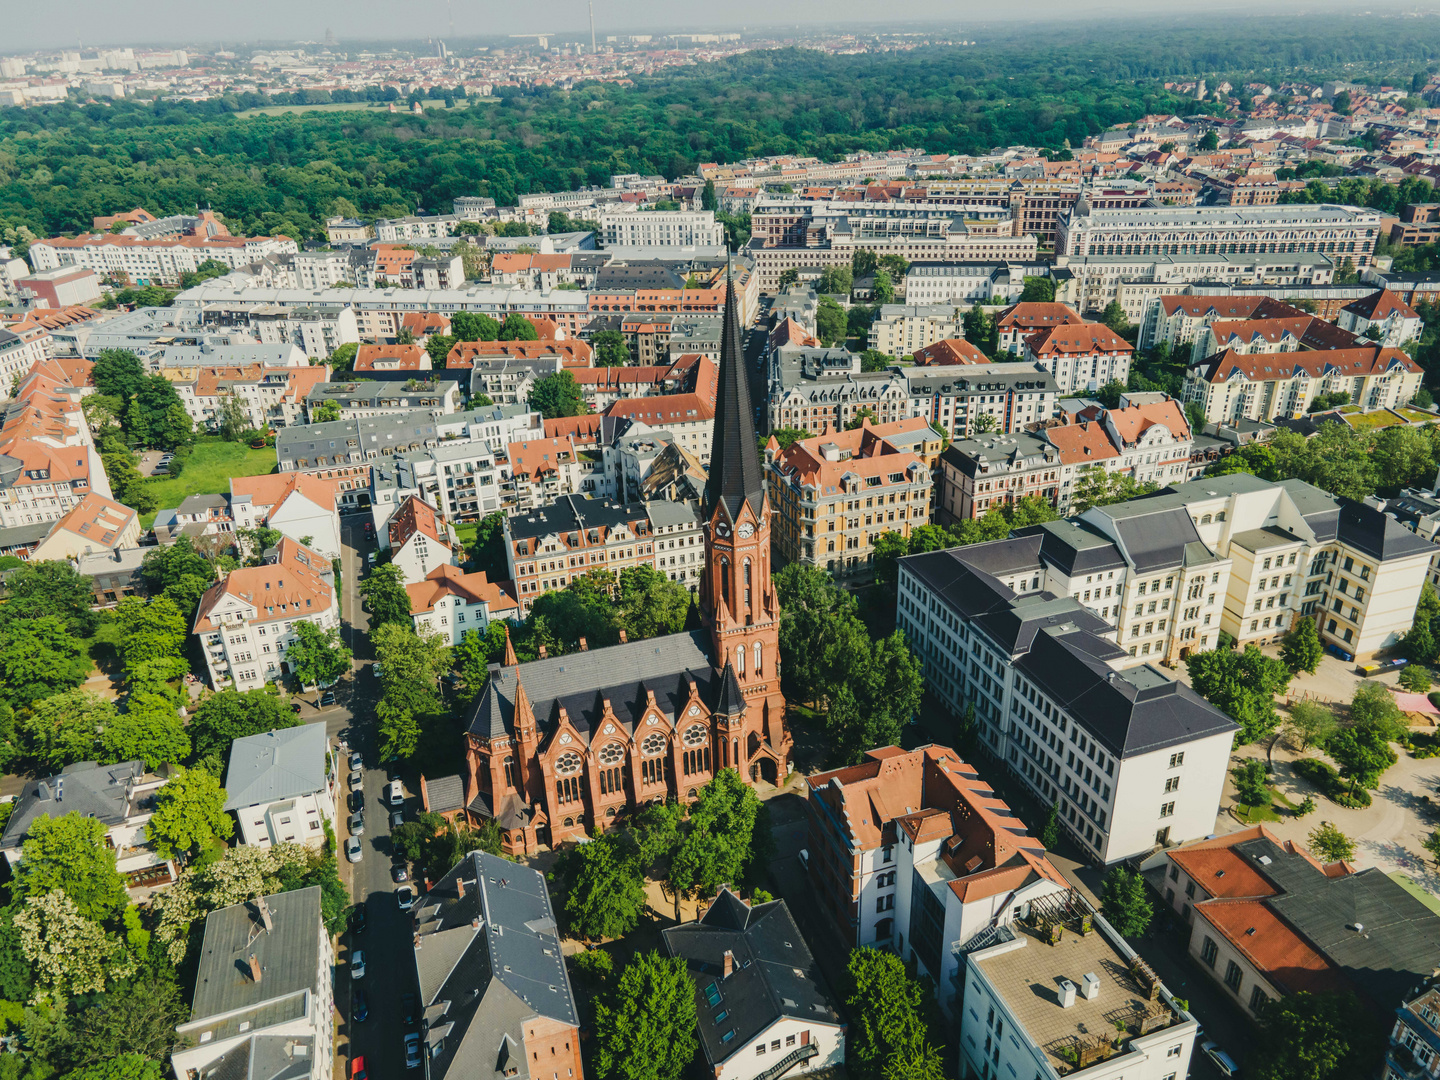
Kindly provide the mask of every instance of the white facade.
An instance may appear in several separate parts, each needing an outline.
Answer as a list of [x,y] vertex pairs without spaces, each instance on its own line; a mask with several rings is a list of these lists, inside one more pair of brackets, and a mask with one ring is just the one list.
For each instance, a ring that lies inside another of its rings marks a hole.
[[842,1066],[844,1062],[845,1028],[841,1025],[787,1017],[782,1017],[760,1032],[753,1040],[754,1050],[739,1049],[723,1065],[715,1069],[716,1080],[755,1080],[800,1045],[816,1045],[819,1052],[807,1061],[792,1075],[801,1077],[810,1072]]
[[74,240],[41,240],[31,245],[29,251],[32,264],[38,272],[68,265],[87,267],[102,275],[123,275],[133,283],[178,282],[182,274],[195,271],[207,260],[219,261],[234,270],[274,255],[293,254],[297,251],[296,242],[284,237],[217,238],[177,237],[148,240],[135,237],[98,234]]
[[882,305],[877,319],[870,326],[869,347],[894,356],[907,356],[940,340],[959,336],[956,307],[946,304],[921,304],[917,301],[904,305]]
[[683,247],[697,245],[720,245],[724,243],[724,226],[716,221],[714,211],[629,211],[602,215],[599,223],[604,246],[632,245],[660,247]]
[[336,809],[332,790],[328,787],[320,791],[272,802],[235,809],[241,842],[246,845],[267,848],[280,843],[296,843],[318,848],[326,844],[322,821],[329,821],[333,830],[335,826]]

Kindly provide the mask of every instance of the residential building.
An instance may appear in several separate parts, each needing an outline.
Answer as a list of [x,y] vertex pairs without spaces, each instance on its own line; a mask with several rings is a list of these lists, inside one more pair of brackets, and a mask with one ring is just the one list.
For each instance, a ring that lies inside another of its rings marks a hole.
[[1061,1075],[1096,1080],[1173,1080],[1187,1076],[1200,1028],[1184,1001],[1174,995],[1118,932],[1077,893],[1063,900],[1032,902],[1024,919],[999,928],[966,949],[958,979],[963,988],[964,1008],[960,1021],[961,1075],[965,1077],[1029,1076],[1052,1077]]
[[501,483],[501,498],[512,511],[526,511],[546,507],[564,495],[585,494],[603,489],[606,483],[602,455],[580,448],[573,437],[568,435],[552,438],[530,439],[510,444],[506,452],[511,477]]
[[1197,331],[1191,353],[1191,364],[1198,364],[1208,357],[1229,350],[1245,355],[1291,352],[1306,350],[1320,351],[1360,347],[1366,344],[1353,334],[1333,324],[1306,314],[1298,316],[1240,320],[1216,320]]
[[[197,427],[208,432],[218,432],[224,410],[232,402],[240,409],[245,423],[254,430],[276,429],[305,423],[305,398],[319,385],[323,385],[329,377],[329,365],[276,367],[251,362],[238,366],[200,366],[165,362],[186,358],[162,356],[161,374],[172,382],[183,406]],[[292,346],[285,346],[287,350],[299,351]]]
[[443,290],[456,290],[464,287],[466,280],[462,258],[457,252],[448,255],[433,257],[422,256],[413,261],[410,268],[415,288],[428,291]]
[[105,827],[104,845],[116,853],[116,870],[125,877],[128,889],[140,892],[175,882],[179,870],[174,860],[160,857],[153,849],[146,831],[154,808],[154,796],[167,780],[147,772],[144,762],[138,760],[100,766],[88,761],[68,765],[57,774],[25,782],[14,800],[10,816],[0,837],[0,848],[13,875],[22,860],[24,843],[38,820],[59,818],[72,813],[98,822]]
[[[978,722],[978,751],[1004,765],[1044,803],[1059,803],[1061,825],[1091,858],[1107,864],[1150,851],[1155,845],[1210,835],[1223,790],[1236,724],[1183,684],[1172,680],[1150,662],[1138,662],[1112,640],[1113,626],[1077,598],[1051,588],[1041,554],[1045,542],[1069,526],[1053,530],[1038,526],[1010,539],[900,559],[897,626],[904,631],[924,669],[930,691],[958,716],[972,706]],[[1104,552],[1093,552],[1086,562],[1104,566]]]
[[519,617],[519,607],[513,592],[514,582],[490,582],[484,571],[466,574],[451,564],[441,564],[431,571],[421,582],[406,584],[416,634],[438,633],[446,645],[457,645],[470,630],[484,635],[490,622],[497,618],[514,619]]
[[771,356],[769,407],[770,429],[795,428],[816,435],[845,428],[863,409],[868,409],[875,422],[883,424],[915,415],[906,375],[894,370],[862,374],[860,356],[842,348],[782,347]]
[[1423,319],[1411,306],[1389,290],[1383,289],[1370,296],[1353,302],[1341,308],[1337,321],[1337,325],[1358,337],[1373,340],[1387,347],[1398,348],[1409,342],[1419,338],[1423,330]]
[[1199,404],[1211,421],[1231,423],[1241,420],[1267,421],[1304,417],[1316,396],[1343,393],[1363,409],[1391,408],[1405,405],[1420,388],[1424,370],[1402,350],[1376,345],[1289,353],[1279,356],[1262,353],[1247,354],[1229,350],[1209,356],[1187,368],[1183,393],[1184,402]]
[[1117,452],[1116,459],[1107,462],[1107,468],[1124,473],[1140,483],[1154,483],[1161,487],[1188,479],[1193,440],[1189,424],[1179,402],[1163,394],[1135,394],[1122,396],[1122,406],[1116,409],[1091,408],[1079,413],[1079,420],[1097,420]]
[[315,422],[317,412],[332,404],[338,408],[341,420],[370,418],[386,414],[402,413],[408,416],[424,410],[436,417],[455,412],[460,404],[459,383],[427,376],[402,383],[381,381],[353,382],[324,382],[316,384],[307,395],[305,401],[307,414],[311,422]]
[[178,284],[183,274],[196,271],[205,261],[218,261],[235,270],[272,255],[294,254],[298,249],[295,241],[285,237],[173,236],[150,238],[135,235],[83,234],[74,238],[59,237],[36,241],[30,245],[29,257],[37,273],[71,265],[91,269],[103,277],[122,278],[138,285],[159,284]]
[[[1440,918],[1377,867],[1359,870],[1346,861],[1323,865],[1298,845],[1282,840],[1262,824],[1236,832],[1155,853],[1142,864],[1146,879],[1190,928],[1188,950],[1198,968],[1214,979],[1221,992],[1253,1019],[1272,1001],[1295,993],[1354,993],[1366,1009],[1361,1020],[1379,1019],[1385,1025],[1440,964]],[[1425,1070],[1400,1074],[1419,1077]]]
[[1028,497],[1041,498],[1063,513],[1068,509],[1071,485],[1077,465],[1065,461],[1060,448],[1042,434],[985,435],[952,443],[942,454],[937,497],[937,519],[944,524],[980,517],[991,508],[1002,507]]
[[288,1080],[325,1080],[332,1075],[334,1050],[333,949],[322,916],[320,886],[264,896],[209,913],[205,920],[189,1020],[177,1027],[177,1047],[170,1056],[175,1075],[188,1080],[228,1075],[282,1077]]
[[412,494],[402,502],[389,521],[388,528],[381,534],[384,538],[383,546],[392,551],[391,564],[399,568],[403,582],[409,584],[422,581],[437,567],[457,565],[458,542],[450,525],[436,508],[418,496]]
[[377,239],[382,242],[403,243],[415,240],[438,239],[453,235],[460,218],[455,214],[418,217],[410,216],[393,219],[378,219],[375,223]]
[[[241,321],[227,322],[219,313],[207,316],[210,325],[229,326],[243,326],[263,344],[295,344],[314,360],[325,360],[344,344],[359,344],[360,336],[355,309],[337,302],[303,306],[248,309]],[[320,295],[329,297],[328,291]]]
[[232,477],[230,481],[229,515],[236,529],[271,528],[329,558],[339,558],[341,553],[341,529],[338,509],[339,481],[299,472],[246,477]]
[[1302,318],[1309,313],[1282,301],[1260,294],[1170,294],[1158,296],[1147,302],[1140,323],[1138,347],[1144,351],[1165,343],[1177,355],[1186,346],[1191,346],[1202,331],[1213,323],[1220,322]]
[[1083,312],[1101,312],[1112,302],[1118,302],[1131,323],[1141,322],[1147,302],[1182,291],[1225,295],[1250,291],[1288,297],[1330,292],[1338,262],[1317,252],[1238,253],[1230,254],[1142,254],[1143,243],[1135,253],[1115,255],[1058,256],[1052,276],[1056,282],[1056,298]]
[[431,356],[417,344],[400,345],[382,344],[361,344],[353,361],[352,370],[356,372],[369,371],[429,371],[432,367]]
[[1415,987],[1396,1010],[1397,1017],[1390,1034],[1386,1060],[1386,1080],[1405,1080],[1409,1077],[1431,1076],[1440,1057],[1440,997],[1438,993],[1434,974]]
[[423,1075],[429,1080],[469,1080],[480,1069],[527,1080],[581,1080],[580,1020],[561,948],[556,915],[542,872],[477,850],[469,854],[431,886],[415,910],[413,971],[399,975],[401,985],[417,989],[417,1013],[430,1019],[420,1032]]
[[617,574],[630,567],[645,566],[664,572],[671,579],[695,589],[704,571],[703,538],[699,516],[693,507],[666,503],[622,503],[567,494],[532,512],[507,517],[505,527],[508,573],[516,588],[521,617],[527,615],[535,600],[546,592],[561,589],[591,569],[602,568]]
[[100,277],[94,270],[67,265],[16,279],[13,284],[20,298],[37,306],[59,310],[70,306],[87,305],[101,298]]
[[18,333],[11,329],[0,328],[0,391],[4,395],[0,400],[8,398],[15,380],[22,377],[36,365],[47,358],[48,333],[37,330]]
[[346,248],[337,250],[298,251],[292,258],[294,286],[303,289],[326,289],[343,285],[353,285],[370,276],[368,250]]
[[[921,458],[888,440],[890,432],[928,431],[929,425],[921,417],[874,426],[865,418],[860,428],[799,440],[783,451],[773,438],[765,450],[775,515],[774,534],[777,551],[786,561],[822,565],[837,575],[871,572],[876,538],[890,531],[908,537],[913,529],[930,522],[931,470]],[[937,431],[933,441],[942,441]]]
[[1010,434],[1033,429],[1053,418],[1062,391],[1054,375],[1039,364],[1018,362],[958,368],[921,366],[903,370],[898,376],[902,381],[910,415],[922,416],[934,427],[957,440],[982,434],[987,426],[991,432]]
[[711,464],[713,421],[716,414],[714,392],[713,367],[709,380],[701,383],[696,392],[617,400],[604,409],[604,417],[644,426],[652,430],[664,430],[705,468]]
[[914,351],[913,358],[916,366],[940,366],[966,364],[987,364],[991,362],[989,358],[975,346],[963,338],[953,337],[939,340],[926,347]]
[[331,750],[323,724],[309,724],[237,738],[232,742],[225,779],[226,803],[223,809],[236,815],[240,843],[263,848],[285,843],[296,843],[319,849],[326,845],[325,822],[336,831],[337,790],[342,772],[339,750]]
[[1227,207],[1142,207],[1119,209],[1094,209],[1082,199],[1056,229],[1056,254],[1070,256],[1153,254],[1162,255],[1314,252],[1331,258],[1338,264],[1346,258],[1359,270],[1370,266],[1382,223],[1379,211],[1346,206],[1297,204],[1281,206]]
[[700,918],[661,931],[666,954],[682,960],[695,987],[696,1033],[708,1070],[727,1080],[775,1080],[799,1066],[800,1074],[843,1066],[846,1024],[842,1020],[819,968],[783,898],[752,906],[725,885]]
[[1081,324],[1084,320],[1069,305],[1058,303],[1025,302],[1013,304],[995,316],[998,349],[1018,356],[1024,353],[1024,340],[1053,326]]
[[76,561],[77,572],[91,580],[94,592],[93,607],[106,609],[113,608],[123,596],[135,595],[143,599],[149,597],[149,589],[142,575],[144,558],[153,548],[131,547],[80,557]]
[[276,453],[279,472],[299,471],[342,476],[342,491],[367,488],[369,469],[365,464],[382,455],[411,451],[439,444],[438,421],[429,408],[409,412],[377,416],[359,420],[343,420],[302,425],[276,432]]
[[724,226],[716,221],[713,211],[632,211],[601,214],[599,221],[601,243],[607,248],[625,245],[656,247],[682,247],[724,244]]
[[1080,323],[1053,324],[1024,338],[1022,353],[1024,360],[1039,366],[1053,375],[1061,393],[1093,392],[1113,382],[1127,383],[1134,347],[1102,323]]
[[[1025,277],[1048,277],[1050,267],[1043,263],[955,263],[913,262],[907,271],[904,284],[906,301],[913,304],[948,304],[966,307],[975,304],[991,305],[1011,303],[1023,292]],[[1033,229],[1022,229],[1020,235],[1033,234]]]
[[[470,818],[499,822],[505,851],[518,852],[607,829],[623,812],[656,798],[692,799],[718,770],[731,767],[746,781],[777,781],[786,775],[792,740],[786,727],[777,667],[779,612],[771,574],[770,508],[763,481],[742,350],[737,295],[729,283],[714,438],[714,460],[700,505],[704,528],[698,608],[702,629],[517,665],[512,651],[496,666],[466,722],[466,791]],[[542,747],[538,731],[542,721],[547,734]]]
[[122,548],[133,548],[138,544],[141,533],[137,511],[90,491],[51,526],[45,538],[31,551],[31,561],[73,561],[89,555],[110,555]]
[[869,347],[894,356],[909,355],[942,339],[956,337],[960,331],[956,307],[943,304],[926,305],[912,304],[883,304],[870,328]]
[[337,217],[326,218],[327,241],[332,244],[363,244],[374,238],[374,229],[370,224],[360,219]]
[[219,688],[224,680],[236,690],[256,689],[280,679],[290,671],[283,652],[293,640],[295,624],[307,620],[323,630],[339,627],[339,610],[330,560],[286,536],[277,546],[263,553],[264,565],[232,570],[200,599],[193,632],[201,638],[211,685]]

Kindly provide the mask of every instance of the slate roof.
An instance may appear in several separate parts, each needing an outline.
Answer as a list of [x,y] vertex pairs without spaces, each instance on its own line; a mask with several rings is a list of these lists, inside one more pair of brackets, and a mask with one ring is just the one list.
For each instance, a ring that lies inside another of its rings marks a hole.
[[[804,1022],[838,1026],[841,1022],[822,974],[783,899],[751,907],[725,887],[700,921],[668,928],[661,933],[669,956],[682,958],[696,987],[697,1031],[708,1062],[715,1066],[741,1052],[753,1057],[753,1038],[786,1016]],[[723,975],[725,952],[733,953],[734,965],[728,978]]]
[[1069,577],[1126,568],[1124,557],[1110,538],[1100,533],[1087,523],[1076,519],[1063,519],[1015,531],[1015,538],[1040,536],[1040,558],[1045,564],[1055,566]]
[[13,848],[21,844],[35,820],[41,816],[58,817],[73,812],[95,819],[107,827],[122,824],[130,814],[130,789],[145,773],[144,762],[136,760],[102,767],[93,762],[78,762],[65,767],[59,774],[26,782],[14,804],[11,816],[0,838],[0,848]]
[[517,682],[523,682],[542,739],[557,727],[559,709],[564,706],[572,725],[586,742],[603,714],[603,702],[608,699],[616,719],[631,732],[647,705],[647,690],[653,690],[659,707],[667,716],[676,717],[689,695],[689,681],[694,680],[701,699],[712,706],[720,692],[719,679],[709,659],[709,637],[702,630],[654,638],[533,661],[511,667],[492,665],[486,688],[473,707],[467,721],[467,732],[483,739],[512,733]]
[[231,743],[231,756],[225,779],[225,787],[228,797],[224,809],[230,811],[316,793],[325,788],[327,737],[323,724],[307,724],[296,727],[266,732],[236,739]]
[[706,517],[722,501],[732,522],[738,517],[742,503],[748,502],[757,518],[761,515],[764,497],[763,474],[758,453],[754,413],[751,403],[733,278],[728,278],[711,454],[711,464],[703,501]]
[[473,852],[435,884],[416,909],[415,976],[428,1028],[427,1039],[440,1048],[429,1060],[429,1078],[506,1076],[505,1064],[517,1068],[520,1080],[530,1078],[524,1052],[524,1022],[540,1015],[575,1028],[578,1014],[561,950],[554,913],[542,873],[484,852]]
[[[319,969],[319,946],[321,931],[320,887],[316,886],[267,896],[263,899],[270,912],[271,928],[266,931],[255,900],[214,911],[206,919],[191,1014],[191,1025],[234,1010],[252,1009],[316,986]],[[261,982],[252,981],[246,961],[254,954],[262,970]],[[328,1000],[315,1006],[328,1009]]]

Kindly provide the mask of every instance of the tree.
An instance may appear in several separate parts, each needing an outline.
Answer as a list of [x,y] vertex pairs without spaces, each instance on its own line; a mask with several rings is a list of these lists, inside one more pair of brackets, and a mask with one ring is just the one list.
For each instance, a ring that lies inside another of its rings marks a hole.
[[1329,708],[1313,702],[1301,701],[1292,705],[1284,725],[1285,732],[1291,743],[1303,752],[1313,746],[1323,748],[1337,728],[1335,717]]
[[1283,638],[1280,652],[1282,660],[1293,675],[1303,671],[1312,675],[1325,654],[1314,622],[1309,618],[1302,617],[1293,621],[1290,629]]
[[852,256],[852,273],[855,278],[868,276],[874,273],[878,265],[878,257],[872,249],[856,247]]
[[1353,860],[1355,853],[1355,843],[1330,822],[1322,822],[1308,834],[1307,847],[1316,858],[1324,862],[1348,861]]
[[1350,781],[1352,795],[1358,788],[1373,789],[1378,785],[1381,775],[1398,760],[1395,752],[1391,750],[1386,736],[1376,728],[1358,725],[1339,730],[1328,739],[1325,748],[1328,755],[1336,762],[1340,775]]
[[338,628],[323,629],[308,621],[298,621],[293,626],[295,639],[286,649],[285,658],[291,670],[302,686],[331,684],[350,671],[352,664],[352,652],[341,640]]
[[754,828],[761,804],[753,789],[733,769],[723,769],[700,790],[697,801],[691,806],[688,825],[671,864],[670,885],[675,892],[712,896],[724,885],[740,882],[751,859]]
[[1198,146],[1200,150],[1207,152],[1212,152],[1218,149],[1219,145],[1219,137],[1216,129],[1211,129],[1206,131],[1199,141]]
[[1046,850],[1053,850],[1058,846],[1060,838],[1060,805],[1058,799],[1051,804],[1047,814],[1045,823],[1042,828],[1040,836],[1041,841]]
[[1129,500],[1156,490],[1158,486],[1152,482],[1138,482],[1128,474],[1110,471],[1100,466],[1093,466],[1085,471],[1076,482],[1072,497],[1072,510],[1079,515],[1095,506],[1101,506]]
[[418,635],[410,627],[391,623],[372,633],[371,640],[383,669],[382,696],[376,708],[382,758],[407,757],[415,752],[425,725],[437,720],[445,711],[436,691],[439,675],[449,668],[449,649],[437,633]]
[[391,563],[374,568],[358,587],[369,615],[372,632],[385,625],[395,625],[406,628],[413,626],[409,595],[406,591],[400,568]]
[[1370,454],[1372,462],[1376,468],[1378,485],[1397,492],[1435,474],[1435,448],[1426,432],[1416,428],[1401,426],[1383,429],[1376,435]]
[[1257,1080],[1340,1080],[1367,1075],[1373,1071],[1373,1062],[1381,1048],[1366,1011],[1353,994],[1315,993],[1302,991],[1267,1000],[1259,1013],[1260,1031],[1246,1069]]
[[662,572],[646,565],[625,568],[619,573],[615,612],[616,622],[631,641],[677,633],[683,629],[691,602],[691,595],[684,586],[667,578]]
[[1019,298],[1020,303],[1053,303],[1055,299],[1055,285],[1053,279],[1046,277],[1030,276],[1024,276],[1022,292]]
[[625,967],[612,992],[596,1002],[594,1066],[600,1080],[679,1080],[690,1064],[697,1050],[695,988],[682,957],[663,958],[655,951],[636,955]]
[[1408,729],[1408,723],[1388,687],[1381,682],[1368,680],[1359,684],[1353,693],[1350,708],[1350,717],[1352,725],[1374,731],[1387,741],[1394,741],[1403,737]]
[[714,180],[707,179],[701,193],[702,210],[712,211],[716,210],[718,205]]
[[994,357],[998,346],[998,331],[991,316],[977,303],[963,316],[962,327],[964,338],[987,356]]
[[1192,654],[1185,660],[1193,689],[1240,724],[1239,739],[1241,743],[1253,742],[1272,731],[1280,723],[1273,698],[1288,686],[1291,676],[1283,663],[1265,656],[1257,646],[1250,644],[1243,651],[1216,649]]
[[[333,372],[339,372],[349,369],[357,356],[359,345],[355,343],[342,343],[333,350],[327,361]],[[318,362],[312,359],[312,364]]]
[[508,341],[517,341],[538,340],[538,333],[533,323],[518,313],[507,314],[499,334],[499,340]]
[[635,929],[646,906],[644,878],[635,860],[622,850],[620,834],[612,832],[564,853],[562,866],[557,868],[557,877],[564,882],[564,911],[567,934],[588,940],[621,938]]
[[248,691],[223,690],[204,699],[194,714],[188,729],[194,745],[194,753],[197,759],[228,754],[230,745],[235,739],[265,732],[299,726],[301,722],[283,698],[261,689]]
[[590,341],[594,354],[595,366],[622,366],[628,363],[630,358],[628,345],[624,334],[617,330],[605,330],[594,334]]
[[41,767],[52,772],[58,772],[71,763],[96,759],[100,730],[113,723],[117,712],[113,703],[88,690],[78,688],[49,696],[33,704],[29,713],[21,718],[18,725],[23,753]]
[[322,401],[313,408],[310,422],[315,424],[339,421],[342,417],[339,403],[334,401]]
[[65,1074],[62,1080],[162,1080],[166,1070],[160,1061],[148,1059],[143,1055],[135,1053],[126,1053],[116,1057],[86,1065]]
[[1118,335],[1122,335],[1129,331],[1130,325],[1128,318],[1118,300],[1112,300],[1106,307],[1102,313],[1101,320],[1106,326]]
[[99,737],[101,762],[110,763],[141,759],[149,770],[155,770],[166,764],[175,764],[188,759],[192,749],[190,737],[179,714],[179,708],[173,695],[152,690],[139,691],[132,685],[125,711],[114,716],[105,722]]
[[228,442],[236,441],[252,426],[238,399],[233,394],[225,396],[220,405],[219,414],[216,418],[218,432],[222,439]]
[[907,1075],[906,1066],[924,1057],[932,1042],[927,990],[919,981],[910,977],[901,958],[891,952],[859,947],[850,953],[845,978],[845,1006],[851,1022],[847,1035],[846,1070],[859,1080],[891,1080],[892,1076]]
[[149,376],[140,358],[133,351],[116,349],[102,350],[97,358],[91,373],[91,378],[100,394],[118,398],[122,401],[128,401],[139,389]]
[[892,585],[896,582],[898,570],[898,559],[909,554],[909,540],[898,532],[886,531],[875,537],[873,544],[873,564],[876,583],[884,585]]
[[880,305],[892,304],[895,300],[896,293],[892,277],[887,270],[877,270],[872,280],[872,296],[875,302]]
[[21,866],[16,869],[13,890],[16,897],[40,897],[54,890],[64,891],[82,916],[100,923],[117,920],[128,904],[125,878],[116,869],[116,852],[106,846],[106,826],[96,819],[72,812],[56,818],[43,814],[32,822],[23,846]]
[[22,621],[11,621],[0,626],[0,698],[12,706],[28,706],[44,698],[84,683],[89,666],[78,640],[73,637],[63,619],[52,614]]
[[817,287],[817,292],[824,294],[835,294],[849,296],[853,287],[853,272],[849,266],[827,266],[822,272]]
[[1430,690],[1432,683],[1429,673],[1422,665],[1411,665],[1401,670],[1398,680],[1400,686],[1406,690],[1415,693],[1425,693]]
[[1203,404],[1191,401],[1185,404],[1184,409],[1186,420],[1192,434],[1203,434],[1209,422]]
[[432,365],[432,369],[440,369],[445,367],[450,352],[457,340],[453,335],[435,333],[427,337],[424,347]]
[[535,381],[528,400],[531,408],[541,413],[544,419],[550,419],[586,415],[590,412],[579,386],[572,373],[567,370],[562,370]]
[[94,634],[100,618],[91,609],[94,599],[93,580],[88,576],[79,574],[70,563],[61,561],[40,561],[20,564],[4,581],[3,586],[7,599],[0,611],[0,622],[51,614],[62,618],[75,636],[89,637]]
[[977,434],[984,434],[993,432],[998,428],[998,423],[994,415],[989,413],[982,413],[976,417],[974,424],[974,429]]
[[878,423],[878,416],[872,407],[864,406],[855,412],[851,419],[845,425],[845,430],[856,430],[864,426],[867,420],[872,424]]
[[1231,770],[1236,785],[1238,798],[1241,804],[1250,807],[1268,806],[1272,798],[1267,783],[1265,764],[1257,759],[1247,759]]
[[225,808],[227,793],[216,778],[207,771],[199,769],[180,770],[156,793],[154,810],[147,827],[148,836],[158,854],[165,859],[177,854],[188,855],[209,848],[218,841],[229,839],[233,832],[233,823]]
[[847,332],[847,321],[844,310],[834,300],[827,296],[821,296],[818,303],[816,317],[817,334],[823,346],[829,347],[839,341],[843,341]]
[[22,950],[33,967],[36,983],[61,999],[74,995],[103,991],[108,980],[126,978],[135,966],[125,955],[123,943],[106,932],[100,924],[82,913],[78,905],[63,890],[55,889],[29,898],[14,919]]
[[1106,409],[1118,409],[1120,405],[1120,400],[1127,390],[1126,384],[1119,381],[1111,381],[1103,386],[1096,392],[1095,397]]
[[164,595],[154,597],[147,601],[135,596],[122,597],[116,609],[116,618],[120,628],[120,654],[127,671],[142,661],[156,658],[180,656],[183,652],[188,635],[188,618],[173,599]]
[[797,442],[810,437],[810,433],[806,430],[793,428],[772,429],[770,434],[779,445],[781,451],[787,450]]
[[459,342],[474,341],[494,341],[499,338],[501,324],[487,314],[458,311],[451,314],[451,329],[453,337]]
[[1105,874],[1102,884],[1101,899],[1103,916],[1118,932],[1127,937],[1138,937],[1145,933],[1153,917],[1153,911],[1143,878],[1139,873],[1117,865]]

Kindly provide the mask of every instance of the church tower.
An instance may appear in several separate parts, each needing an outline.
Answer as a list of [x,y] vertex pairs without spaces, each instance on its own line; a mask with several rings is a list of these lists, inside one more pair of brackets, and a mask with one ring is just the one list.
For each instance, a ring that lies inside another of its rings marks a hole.
[[722,675],[721,699],[726,705],[715,717],[717,762],[740,772],[747,779],[784,780],[791,741],[784,719],[785,705],[779,684],[778,635],[780,612],[771,577],[770,510],[765,490],[747,377],[733,276],[728,274],[709,473],[700,508],[705,535],[706,570],[699,587],[703,622],[712,639],[712,660]]

